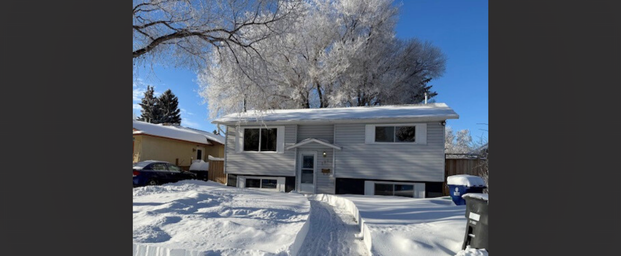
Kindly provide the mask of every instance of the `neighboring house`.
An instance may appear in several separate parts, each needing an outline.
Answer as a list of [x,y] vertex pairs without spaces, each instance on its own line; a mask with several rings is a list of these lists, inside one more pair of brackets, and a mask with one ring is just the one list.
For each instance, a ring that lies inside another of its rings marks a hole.
[[175,164],[185,169],[189,168],[193,160],[206,160],[209,155],[215,157],[224,157],[224,150],[225,138],[221,136],[208,132],[176,125],[168,124],[154,124],[133,120],[133,162],[148,160],[156,160],[167,161]]
[[433,197],[442,195],[442,185],[445,179],[444,172],[445,157],[444,148],[445,120],[460,117],[444,103],[391,106],[279,110],[233,114],[217,119],[213,123],[226,126],[225,171],[228,175],[228,186],[272,189],[286,192],[295,190],[301,193],[402,195],[416,197]]

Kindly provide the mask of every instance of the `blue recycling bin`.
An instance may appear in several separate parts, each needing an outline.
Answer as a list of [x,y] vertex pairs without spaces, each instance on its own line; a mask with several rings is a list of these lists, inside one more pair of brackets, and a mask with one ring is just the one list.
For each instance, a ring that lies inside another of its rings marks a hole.
[[447,183],[449,190],[449,194],[453,202],[457,205],[466,205],[466,201],[461,197],[465,194],[470,193],[482,193],[486,186],[484,181],[481,177],[470,175],[455,175],[447,177]]

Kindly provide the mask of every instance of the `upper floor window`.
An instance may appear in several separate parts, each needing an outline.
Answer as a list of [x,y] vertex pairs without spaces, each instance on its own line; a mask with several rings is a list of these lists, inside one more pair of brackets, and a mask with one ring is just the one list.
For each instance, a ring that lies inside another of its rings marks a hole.
[[415,126],[375,126],[375,142],[415,142],[416,138],[416,131]]
[[365,134],[365,143],[368,144],[401,143],[420,144],[426,144],[427,136],[427,123],[409,123],[407,124],[372,124],[366,125]]
[[277,128],[244,128],[244,140],[243,145],[244,151],[277,151]]
[[241,127],[237,130],[236,145],[235,150],[237,153],[248,152],[257,152],[280,153],[284,153],[284,126],[274,126],[272,127]]

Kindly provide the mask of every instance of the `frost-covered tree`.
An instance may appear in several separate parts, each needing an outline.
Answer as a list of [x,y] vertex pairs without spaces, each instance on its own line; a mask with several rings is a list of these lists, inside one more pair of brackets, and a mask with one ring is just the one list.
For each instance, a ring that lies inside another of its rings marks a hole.
[[151,86],[147,86],[144,96],[139,104],[142,107],[141,112],[141,116],[136,120],[152,123],[158,123],[160,119],[160,114],[159,103],[158,98],[155,97],[154,92],[154,88]]
[[[301,1],[297,0],[133,0],[133,56],[134,64],[158,62],[162,64],[173,64],[194,67],[204,66],[206,60],[204,55],[213,49],[244,52],[256,52],[253,44],[277,34],[281,33],[274,24],[288,19],[297,17],[296,10]],[[247,33],[250,29],[254,33]]]
[[[210,54],[210,64],[199,76],[200,94],[209,105],[211,118],[226,113],[242,112],[248,109],[264,110],[269,109],[356,106],[420,103],[426,91],[430,98],[436,95],[427,84],[432,78],[441,76],[444,71],[445,59],[440,50],[429,43],[414,39],[404,40],[395,38],[395,30],[398,8],[389,0],[307,0],[298,10],[299,18],[275,24],[278,31],[288,31],[252,44],[261,55],[236,55],[234,51],[217,51]],[[265,33],[265,27],[255,27],[247,30],[248,35]]]
[[174,123],[179,124],[181,123],[180,110],[178,107],[178,99],[176,95],[174,95],[170,89],[168,89],[158,97],[159,115],[159,119],[156,123]]
[[468,153],[474,153],[475,149],[475,146],[472,141],[472,138],[468,129],[460,130],[455,133],[451,127],[447,126],[445,129],[445,153],[462,153],[460,154]]

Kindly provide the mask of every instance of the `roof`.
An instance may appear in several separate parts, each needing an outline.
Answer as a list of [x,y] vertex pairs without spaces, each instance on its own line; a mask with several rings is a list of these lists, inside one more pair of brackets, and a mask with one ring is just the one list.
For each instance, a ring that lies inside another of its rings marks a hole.
[[232,124],[254,122],[285,123],[355,123],[368,122],[369,120],[380,121],[435,121],[460,118],[455,111],[443,103],[432,103],[430,104],[402,105],[386,106],[358,107],[322,108],[254,111],[230,114],[215,120],[211,123],[226,124]]
[[321,139],[311,138],[307,138],[294,145],[290,146],[285,149],[289,150],[295,148],[311,143],[316,143],[332,148],[339,150],[343,149],[339,146],[328,142],[328,141]]
[[133,120],[133,128],[139,130],[132,133],[135,134],[145,134],[169,138],[186,141],[193,142],[210,145],[213,144],[209,141],[213,141],[222,144],[225,142],[225,138],[221,136],[211,133],[204,131],[191,128],[173,125],[153,124],[145,122]]

